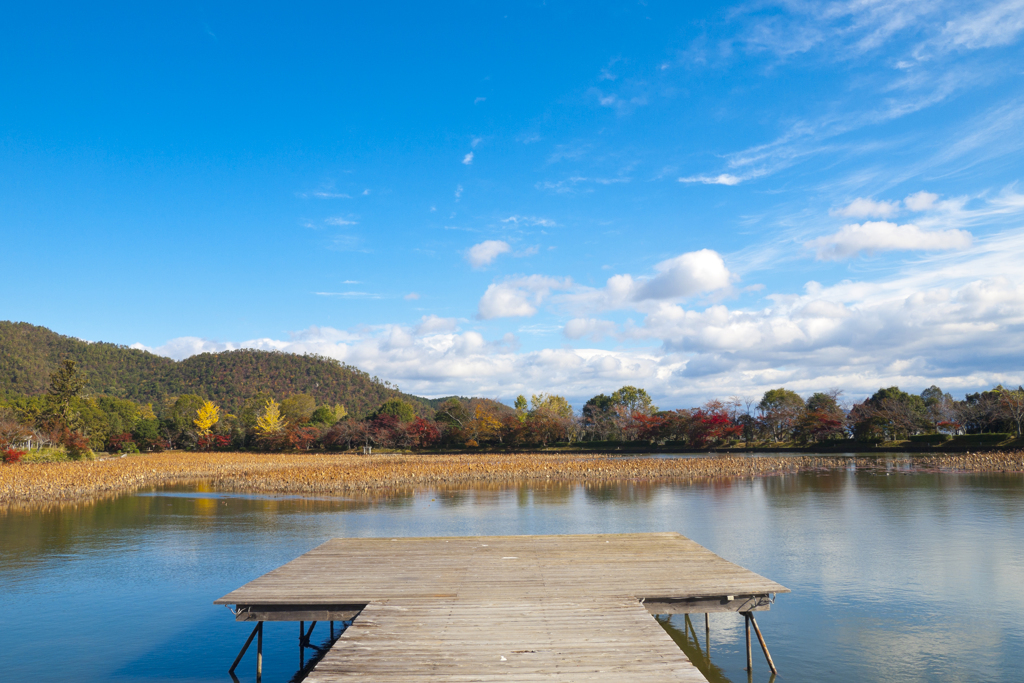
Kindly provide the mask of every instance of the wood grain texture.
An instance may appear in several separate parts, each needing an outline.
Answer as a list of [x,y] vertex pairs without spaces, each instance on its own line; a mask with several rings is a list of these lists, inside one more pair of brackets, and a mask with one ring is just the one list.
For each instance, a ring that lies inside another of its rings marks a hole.
[[332,606],[367,605],[306,680],[327,682],[354,679],[380,681],[602,681],[641,680],[701,681],[705,680],[650,614],[665,605],[677,611],[765,609],[768,594],[790,592],[784,587],[724,559],[677,533],[639,534],[375,539],[334,539],[215,601],[219,604],[257,607],[267,614],[280,604],[280,613],[300,614],[303,605],[311,612]]

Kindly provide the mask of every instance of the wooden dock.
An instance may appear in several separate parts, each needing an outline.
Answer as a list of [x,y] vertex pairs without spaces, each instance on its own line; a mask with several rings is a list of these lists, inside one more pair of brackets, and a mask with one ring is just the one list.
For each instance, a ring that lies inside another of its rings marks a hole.
[[787,588],[723,559],[676,532],[614,535],[334,539],[215,601],[236,606],[236,619],[243,621],[336,621],[356,618],[309,675],[307,681],[564,681],[701,681],[705,680],[650,614],[734,611],[746,613],[768,609],[774,594],[788,592]]

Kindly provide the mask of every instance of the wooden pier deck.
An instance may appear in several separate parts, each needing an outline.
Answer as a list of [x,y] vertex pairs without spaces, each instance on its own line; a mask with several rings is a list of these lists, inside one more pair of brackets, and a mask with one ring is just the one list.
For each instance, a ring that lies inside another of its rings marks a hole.
[[306,679],[312,682],[351,680],[384,681],[622,681],[701,681],[705,680],[650,614],[766,610],[773,594],[788,592],[786,588],[722,558],[675,532],[613,535],[334,539],[215,601],[236,606],[239,621],[300,621],[355,620]]

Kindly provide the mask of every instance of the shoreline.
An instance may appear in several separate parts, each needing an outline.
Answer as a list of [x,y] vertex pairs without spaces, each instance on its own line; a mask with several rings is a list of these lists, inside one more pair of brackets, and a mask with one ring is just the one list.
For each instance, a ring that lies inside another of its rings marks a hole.
[[673,482],[681,483],[851,468],[891,469],[892,462],[919,471],[1024,473],[1024,451],[941,454],[884,454],[869,457],[845,455],[716,455],[682,458],[649,458],[601,453],[568,453],[386,454],[360,455],[345,453],[202,453],[174,451],[157,454],[67,463],[30,463],[0,466],[0,508],[76,502],[130,493],[144,488],[205,483],[215,491],[307,495],[337,495],[405,488],[418,488],[479,483],[503,483],[539,481],[593,483],[618,481]]

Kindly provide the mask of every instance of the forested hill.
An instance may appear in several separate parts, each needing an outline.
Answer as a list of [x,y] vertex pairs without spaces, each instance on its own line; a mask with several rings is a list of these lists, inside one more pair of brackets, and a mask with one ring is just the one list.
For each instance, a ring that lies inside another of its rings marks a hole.
[[170,397],[192,393],[213,401],[230,412],[238,411],[244,400],[260,392],[272,395],[280,400],[294,393],[307,393],[314,397],[318,404],[344,404],[351,415],[361,416],[375,409],[388,398],[399,397],[411,404],[418,414],[433,415],[437,401],[400,393],[390,385],[356,368],[325,357],[253,350],[242,350],[200,354],[179,362],[144,351],[107,343],[92,343],[58,334],[46,328],[29,324],[0,321],[0,393],[34,395],[44,393],[49,385],[49,377],[61,360],[68,358],[76,361],[86,377],[88,392],[158,404]]

